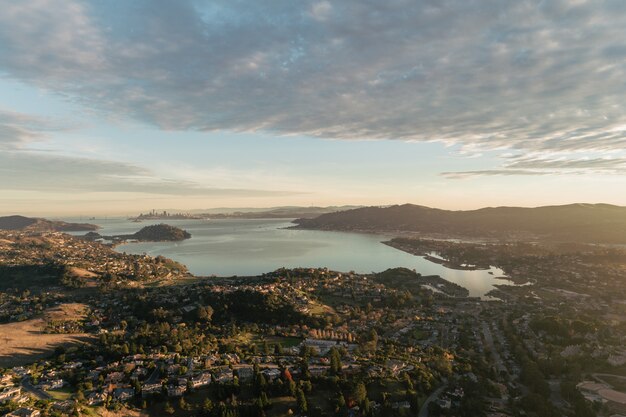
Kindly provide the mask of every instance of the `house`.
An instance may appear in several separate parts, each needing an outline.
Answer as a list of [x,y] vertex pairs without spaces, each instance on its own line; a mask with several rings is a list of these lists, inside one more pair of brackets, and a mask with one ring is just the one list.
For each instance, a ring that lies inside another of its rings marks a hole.
[[168,386],[167,391],[169,397],[180,397],[187,391],[187,387],[183,385],[184,386],[175,386],[172,385]]
[[63,401],[58,401],[53,403],[52,406],[53,409],[62,413],[69,414],[72,410],[74,405],[73,401],[67,400]]
[[438,401],[437,399],[437,404],[443,409],[450,409],[452,404],[450,399],[439,399]]
[[281,373],[280,369],[274,368],[270,368],[272,369],[266,369],[261,372],[266,378],[268,382],[271,382],[275,380],[280,377]]
[[151,384],[145,384],[142,388],[142,397],[144,398],[151,395],[161,393],[162,389],[162,385],[159,383],[155,383]]
[[233,377],[233,372],[229,368],[225,368],[220,370],[218,374],[217,372],[216,379],[217,381],[222,383],[227,382],[232,382],[234,378]]
[[116,388],[113,393],[113,397],[119,401],[121,402],[125,402],[131,400],[134,396],[136,391],[132,388]]
[[237,370],[240,382],[246,382],[251,381],[254,375],[254,371],[252,366],[243,366],[237,369]]
[[5,417],[39,417],[42,413],[38,410],[33,409],[29,408],[20,408],[16,410],[7,414],[5,414]]
[[106,393],[102,392],[96,392],[94,391],[87,396],[87,401],[88,405],[92,406],[97,405],[104,403],[107,397]]
[[51,380],[44,382],[40,384],[41,388],[45,390],[59,389],[64,387],[65,383],[62,379],[54,379],[56,380]]
[[206,371],[196,376],[192,377],[191,382],[193,388],[196,388],[206,386],[210,384],[211,382],[211,374],[207,371]]
[[392,403],[392,408],[397,410],[401,410],[402,409],[406,410],[410,409],[410,403],[407,401],[402,401],[400,402],[396,402]]
[[123,380],[125,376],[123,372],[115,371],[117,372],[112,372],[108,374],[105,380],[108,383],[117,383]]
[[21,393],[21,388],[17,387],[6,387],[0,391],[0,402],[4,402],[18,397]]

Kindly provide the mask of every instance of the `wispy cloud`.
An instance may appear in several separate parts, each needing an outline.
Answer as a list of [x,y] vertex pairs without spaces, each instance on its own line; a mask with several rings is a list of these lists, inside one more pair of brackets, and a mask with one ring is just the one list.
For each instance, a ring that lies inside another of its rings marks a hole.
[[603,158],[555,159],[523,158],[505,166],[509,169],[545,169],[568,170],[584,170],[588,169],[593,170],[626,170],[626,158]]
[[65,130],[66,128],[59,123],[47,119],[15,112],[0,109],[0,151],[12,149],[13,150],[21,148],[27,143],[39,140],[44,140],[47,134],[51,132]]
[[0,190],[35,191],[77,193],[94,192],[103,193],[112,192],[135,193],[176,196],[243,196],[248,197],[271,196],[285,196],[299,194],[300,192],[260,189],[222,188],[177,178],[164,178],[145,168],[126,163],[102,160],[29,152],[2,151],[0,155]]
[[17,2],[3,1],[0,17],[0,71],[13,78],[58,92],[100,110],[130,117],[165,129],[259,131],[347,139],[355,138],[447,141],[477,149],[512,149],[537,152],[625,149],[626,142],[624,98],[626,94],[626,2],[616,0],[577,1],[487,0],[479,4],[465,0],[433,1],[290,1],[136,1],[83,2],[76,0],[24,0]]
[[475,177],[490,176],[517,176],[521,175],[526,176],[531,175],[531,176],[555,174],[555,172],[545,171],[523,170],[497,169],[491,170],[476,170],[472,171],[450,172],[444,172],[440,174],[447,179],[466,179]]
[[553,175],[601,174],[620,175],[626,175],[626,158],[614,157],[578,158],[567,155],[557,159],[544,158],[542,157],[508,157],[513,160],[496,169],[452,172],[444,172],[440,174],[449,179],[463,179],[484,176],[520,176]]

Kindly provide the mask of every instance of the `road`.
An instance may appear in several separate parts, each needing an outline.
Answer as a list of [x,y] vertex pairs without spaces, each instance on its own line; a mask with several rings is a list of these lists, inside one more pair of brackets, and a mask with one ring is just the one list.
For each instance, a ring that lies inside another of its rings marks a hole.
[[159,378],[160,374],[158,362],[157,365],[154,370],[146,381],[145,384],[153,384],[157,382]]
[[53,398],[49,394],[42,390],[32,385],[30,381],[30,377],[24,377],[21,381],[21,385],[23,390],[32,394],[38,398],[44,400],[49,400]]
[[594,378],[600,382],[608,385],[613,386],[613,385],[604,380],[603,377],[609,377],[624,380],[626,381],[626,376],[617,375],[613,374],[599,373],[595,373],[591,375],[594,377],[592,378]]
[[503,372],[507,373],[507,370],[503,363],[503,362],[494,344],[492,335],[488,325],[484,320],[482,323],[482,329],[485,340],[487,346],[491,352],[495,363],[497,373]]
[[428,413],[428,408],[429,404],[436,400],[447,387],[447,385],[443,385],[433,392],[426,400],[422,406],[418,414],[418,417],[428,417],[429,411]]

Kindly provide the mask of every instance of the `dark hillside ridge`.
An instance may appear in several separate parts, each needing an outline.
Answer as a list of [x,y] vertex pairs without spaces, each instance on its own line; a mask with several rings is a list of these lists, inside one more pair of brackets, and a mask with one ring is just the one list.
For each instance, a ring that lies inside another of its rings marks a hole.
[[514,207],[492,207],[466,211],[454,211],[438,209],[415,205],[407,204],[387,207],[368,207],[334,213],[325,214],[312,219],[299,219],[295,221],[297,228],[327,230],[396,233],[411,232],[452,237],[526,240],[544,240],[589,243],[626,244],[626,207],[603,204],[576,204],[530,208]]
[[57,231],[61,232],[68,231],[91,231],[96,230],[100,227],[92,224],[80,223],[69,223],[61,221],[54,221],[38,218],[33,218],[17,215],[8,216],[0,217],[0,230],[25,230],[41,232],[42,231]]

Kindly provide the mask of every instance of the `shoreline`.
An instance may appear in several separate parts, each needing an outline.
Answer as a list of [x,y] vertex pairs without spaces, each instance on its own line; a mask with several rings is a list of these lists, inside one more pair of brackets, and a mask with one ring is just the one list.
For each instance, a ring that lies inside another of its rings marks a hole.
[[467,266],[459,265],[444,259],[438,258],[423,252],[419,251],[411,251],[394,244],[392,241],[383,241],[381,243],[393,248],[412,255],[421,257],[429,261],[443,266],[449,269],[464,271],[488,271],[492,268],[489,266],[480,266],[476,265],[472,266]]

